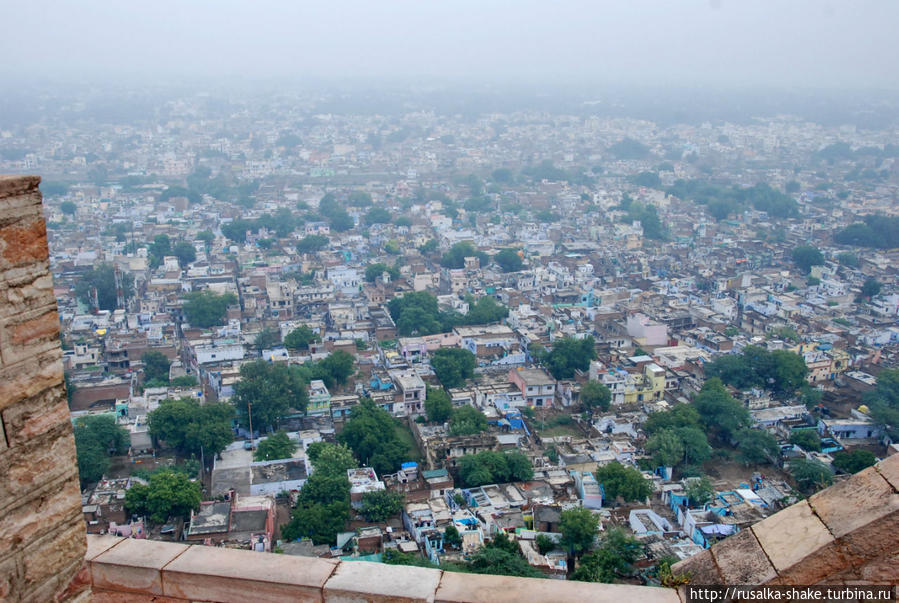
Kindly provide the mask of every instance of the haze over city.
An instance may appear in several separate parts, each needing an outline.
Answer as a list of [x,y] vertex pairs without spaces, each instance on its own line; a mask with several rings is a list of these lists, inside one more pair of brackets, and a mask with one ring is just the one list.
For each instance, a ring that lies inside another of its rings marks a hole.
[[473,2],[38,2],[5,5],[0,57],[0,600],[266,600],[281,597],[457,601],[732,600],[732,585],[797,587],[803,598],[888,598],[899,581],[899,92],[899,3],[882,1]]
[[444,3],[340,1],[324,3],[175,1],[118,3],[90,0],[76,4],[41,1],[5,4],[4,19],[11,24],[0,42],[4,74],[70,79],[87,78],[96,83],[111,79],[218,77],[247,79],[282,78],[289,81],[311,76],[377,78],[381,77],[478,78],[537,81],[562,79],[607,84],[806,87],[825,88],[897,88],[895,24],[899,19],[899,5],[879,0],[840,2],[808,0],[787,3],[689,0],[684,2],[496,1],[467,0]]

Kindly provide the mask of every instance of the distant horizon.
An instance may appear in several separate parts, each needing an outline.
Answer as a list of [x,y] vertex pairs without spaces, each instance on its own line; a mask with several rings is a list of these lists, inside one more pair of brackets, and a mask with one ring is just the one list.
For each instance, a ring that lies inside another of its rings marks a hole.
[[899,70],[894,60],[899,50],[893,27],[899,20],[899,3],[869,0],[846,3],[816,0],[742,2],[734,0],[686,0],[672,4],[640,0],[627,3],[568,0],[553,4],[536,1],[462,0],[431,5],[399,0],[371,3],[355,0],[293,3],[264,0],[253,3],[161,0],[153,3],[118,3],[96,0],[68,4],[37,0],[5,6],[8,26],[0,43],[2,77],[18,79],[32,75],[63,81],[151,80],[224,78],[253,82],[277,79],[289,82],[312,79],[467,81],[472,79],[529,82],[585,81],[595,85],[707,87],[711,89],[899,90]]

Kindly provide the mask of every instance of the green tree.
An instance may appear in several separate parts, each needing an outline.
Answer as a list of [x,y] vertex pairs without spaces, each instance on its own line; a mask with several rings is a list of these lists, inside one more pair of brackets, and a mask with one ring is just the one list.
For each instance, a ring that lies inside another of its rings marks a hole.
[[526,455],[519,451],[509,451],[505,453],[507,467],[510,481],[519,482],[530,481],[534,476],[533,466],[530,460]]
[[307,447],[306,453],[316,472],[332,476],[346,476],[348,470],[359,467],[359,463],[355,458],[352,451],[346,445],[324,442],[314,442]]
[[384,522],[391,517],[398,515],[403,510],[404,494],[397,492],[382,490],[378,490],[363,494],[362,501],[361,512],[367,521],[378,523]]
[[282,527],[282,536],[285,540],[292,541],[303,537],[310,538],[314,544],[328,544],[333,545],[336,541],[337,534],[343,531],[349,517],[350,507],[349,503],[339,501],[335,502],[319,504],[299,503],[292,513],[290,522]]
[[493,298],[489,296],[483,296],[475,302],[469,301],[470,307],[468,314],[463,317],[460,322],[470,325],[474,325],[487,324],[501,321],[508,316],[508,308],[498,302]]
[[76,212],[77,208],[76,204],[71,201],[63,201],[60,205],[60,210],[65,214],[70,216],[74,216]]
[[494,256],[494,260],[501,268],[504,273],[521,271],[523,267],[523,260],[519,255],[519,251],[514,249],[503,249]]
[[354,371],[355,359],[352,355],[342,350],[337,350],[329,355],[318,363],[318,369],[326,375],[332,383],[341,385],[345,384]]
[[321,341],[320,337],[313,332],[309,327],[303,325],[289,332],[284,339],[284,344],[288,349],[295,350],[307,350],[310,344]]
[[561,511],[559,528],[561,533],[559,543],[563,549],[567,551],[570,569],[574,568],[576,559],[580,559],[586,553],[593,548],[599,526],[599,518],[586,508],[580,507]]
[[111,454],[120,455],[127,451],[130,443],[127,431],[117,424],[113,416],[106,414],[80,417],[74,423],[74,436],[76,447],[76,454],[80,479],[83,486],[97,481],[102,478],[109,466],[109,458]]
[[728,393],[720,379],[713,378],[706,381],[701,390],[696,396],[692,403],[698,412],[700,421],[708,433],[717,435],[722,442],[727,442],[742,428],[750,425],[751,419],[748,410]]
[[193,245],[186,241],[180,241],[174,245],[172,249],[172,253],[178,260],[179,264],[182,269],[186,268],[188,264],[193,263],[196,259],[196,251]]
[[331,230],[338,232],[344,232],[354,228],[355,223],[352,217],[344,209],[340,209],[328,217]]
[[456,348],[442,348],[434,352],[431,358],[431,365],[438,379],[444,387],[449,388],[461,387],[466,381],[474,376],[474,370],[476,366],[476,357],[467,350]]
[[430,422],[443,423],[449,419],[453,411],[452,401],[447,393],[442,389],[428,387],[425,402],[425,408],[427,417]]
[[381,277],[384,272],[387,272],[392,280],[396,280],[400,277],[400,273],[398,269],[383,263],[375,263],[366,267],[364,277],[367,282],[374,282]]
[[859,266],[859,261],[857,255],[850,252],[842,252],[837,254],[836,258],[839,263],[843,265],[851,268],[855,268]]
[[800,446],[803,450],[820,452],[822,448],[820,438],[814,430],[808,429],[804,429],[800,430],[794,431],[790,434],[789,442]]
[[609,583],[613,582],[618,575],[632,572],[632,564],[642,556],[642,545],[632,536],[626,534],[619,528],[610,528],[606,533],[599,547],[582,558],[578,567],[571,576],[572,580],[592,582]]
[[872,277],[868,277],[864,282],[861,289],[861,297],[869,300],[879,294],[882,287],[881,283]]
[[869,408],[872,419],[885,429],[887,434],[895,441],[899,439],[899,369],[884,369],[877,376],[876,385],[874,389],[865,393],[862,400]]
[[590,361],[596,358],[595,341],[591,335],[581,339],[564,337],[555,341],[551,351],[544,360],[544,364],[553,376],[557,379],[569,379],[573,378],[576,370],[585,371],[589,368]]
[[82,488],[89,484],[99,481],[107,471],[110,463],[109,456],[100,443],[90,437],[85,429],[79,431],[76,426],[74,434],[76,449],[76,457],[80,480]]
[[389,224],[392,220],[392,215],[388,210],[378,207],[372,207],[366,214],[364,218],[365,223],[369,225],[382,224]]
[[274,348],[280,341],[280,336],[278,332],[272,328],[266,327],[259,332],[254,339],[253,347],[260,353],[264,350]]
[[605,494],[605,498],[613,501],[620,497],[625,501],[640,501],[646,499],[651,493],[651,487],[649,483],[638,470],[632,467],[627,467],[614,461],[599,467],[594,475],[598,483],[602,484]]
[[407,451],[396,433],[396,423],[394,418],[368,398],[364,398],[352,410],[351,415],[339,437],[340,441],[348,446],[365,465],[370,466],[379,474],[389,474],[397,471],[406,457]]
[[711,501],[715,495],[715,491],[711,483],[707,477],[704,476],[699,479],[690,481],[686,487],[686,494],[692,504],[697,506],[701,506]]
[[540,554],[545,555],[556,549],[558,545],[554,539],[544,534],[538,534],[535,540],[535,544]]
[[148,247],[149,264],[151,268],[155,268],[161,265],[165,256],[172,255],[172,250],[170,237],[165,234],[159,234],[154,237],[154,241]]
[[620,528],[612,528],[607,532],[603,542],[598,549],[587,554],[580,561],[577,568],[571,575],[571,580],[604,583],[611,583],[620,575],[632,572],[632,565],[642,554],[642,545],[634,538],[625,534]]
[[447,268],[458,269],[464,267],[464,259],[467,257],[476,257],[479,259],[481,266],[486,266],[488,258],[485,253],[477,250],[471,242],[463,241],[453,245],[441,258],[441,265]]
[[216,294],[209,289],[187,293],[182,308],[190,324],[197,327],[206,328],[223,323],[229,306],[237,303],[237,297],[231,293]]
[[759,429],[755,429],[743,428],[735,434],[738,449],[743,463],[747,465],[762,464],[772,464],[776,463],[779,456],[779,448],[777,440],[770,434],[766,431]]
[[487,430],[487,419],[483,413],[471,406],[466,405],[451,411],[450,432],[453,435],[469,435],[483,432]]
[[797,459],[790,462],[790,471],[798,489],[804,494],[808,496],[815,493],[819,490],[829,486],[833,483],[833,474],[830,468],[822,462],[815,460]]
[[611,393],[608,387],[597,381],[589,381],[581,387],[580,396],[580,400],[584,407],[589,410],[599,409],[600,411],[604,412],[609,410],[611,401]]
[[681,463],[684,458],[684,447],[680,438],[673,429],[659,431],[648,439],[645,445],[645,450],[652,455],[653,462],[658,466],[672,467]]
[[254,460],[259,461],[266,461],[291,458],[297,447],[297,445],[288,435],[285,431],[277,431],[260,442],[254,455]]
[[502,548],[488,545],[480,549],[472,555],[468,563],[463,569],[470,572],[479,574],[502,575],[537,578],[542,577],[541,573],[530,565],[522,556]]
[[168,469],[155,472],[151,475],[148,484],[135,484],[126,492],[125,507],[133,514],[147,515],[151,521],[157,524],[165,522],[171,516],[186,517],[191,511],[199,508],[201,500],[201,487],[199,482],[191,480],[183,473]]
[[427,335],[444,331],[443,318],[438,308],[436,296],[424,291],[405,294],[401,297],[396,297],[389,302],[387,307],[397,327],[398,334],[402,336],[415,335]]
[[874,454],[867,450],[861,449],[855,449],[851,451],[844,451],[836,452],[833,456],[833,462],[832,464],[834,468],[845,473],[854,474],[866,468],[874,465],[877,460]]
[[455,525],[451,524],[445,528],[443,539],[446,546],[456,548],[460,548],[462,544],[462,537]]
[[300,254],[314,253],[326,248],[329,244],[330,241],[328,237],[321,235],[307,235],[296,244],[296,251]]
[[[75,288],[76,297],[89,307],[92,303],[93,291],[96,290],[97,299],[100,310],[106,310],[113,311],[117,309],[117,293],[115,279],[115,268],[110,264],[102,264],[84,273],[77,282]],[[128,273],[122,273],[123,296],[126,300],[133,296],[133,276]]]
[[209,230],[205,230],[197,233],[196,239],[201,241],[204,243],[207,253],[210,249],[215,237],[214,233]]
[[159,380],[167,383],[169,380],[169,371],[171,363],[165,354],[155,350],[151,350],[142,354],[141,361],[144,369],[145,381]]
[[307,383],[299,367],[280,364],[270,364],[261,360],[243,364],[240,370],[241,379],[234,387],[233,401],[238,411],[239,419],[242,425],[249,425],[249,413],[251,408],[254,429],[264,429],[276,425],[282,416],[291,408],[301,412],[305,410],[308,402]]
[[231,425],[234,415],[234,409],[231,404],[221,403],[199,405],[193,398],[181,398],[177,400],[164,399],[157,408],[148,414],[149,431],[151,435],[162,440],[167,444],[185,455],[217,455],[235,439]]
[[802,273],[806,274],[810,272],[812,266],[820,265],[824,265],[824,258],[820,251],[815,247],[807,245],[803,245],[793,249],[792,254],[792,259]]
[[673,407],[666,411],[657,412],[651,413],[643,425],[643,430],[649,434],[653,434],[664,429],[670,429],[682,427],[695,427],[700,425],[699,414],[695,407],[689,404],[675,404]]

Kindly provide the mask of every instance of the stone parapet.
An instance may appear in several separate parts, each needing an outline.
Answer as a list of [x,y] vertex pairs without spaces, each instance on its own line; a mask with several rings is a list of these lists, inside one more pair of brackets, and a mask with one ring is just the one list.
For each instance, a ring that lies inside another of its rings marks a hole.
[[599,602],[636,601],[651,603],[681,603],[674,589],[455,573],[434,569],[261,553],[242,550],[89,535],[83,578],[91,582],[93,601],[209,601],[222,603],[251,601],[366,602],[437,602],[454,603],[492,601],[496,602],[551,601]]
[[899,585],[899,455],[893,455],[843,481],[781,511],[673,567],[675,573],[688,575],[692,584],[713,585]]
[[0,600],[50,601],[85,596],[89,583],[72,582],[81,567],[86,548],[75,448],[64,386],[57,310],[52,285],[38,176],[0,176],[0,477],[0,578]]

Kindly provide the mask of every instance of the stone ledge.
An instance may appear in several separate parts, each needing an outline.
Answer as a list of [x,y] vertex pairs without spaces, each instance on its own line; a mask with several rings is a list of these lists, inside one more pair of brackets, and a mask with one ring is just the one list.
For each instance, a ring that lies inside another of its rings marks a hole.
[[200,546],[188,546],[184,552],[165,565],[162,572],[162,594],[168,597],[196,600],[207,600],[220,602],[247,601],[255,598],[265,601],[321,601],[323,588],[339,562],[323,559],[259,553],[250,551]]
[[348,602],[352,601],[381,602],[393,601],[406,603],[419,602],[433,602],[435,594],[441,581],[441,575],[446,573],[440,570],[360,561],[340,562],[337,569],[324,586],[324,601],[329,602]]
[[93,535],[89,535],[85,560],[89,567],[95,601],[208,601],[223,603],[252,601],[332,601],[336,602],[439,601],[448,603],[545,601],[608,602],[627,600],[651,603],[679,603],[678,593],[673,589],[499,576],[466,574],[406,566],[396,566],[359,561],[343,562],[323,559],[258,553],[249,551]]
[[654,603],[679,603],[680,599],[676,590],[643,586],[592,583],[546,579],[522,578],[517,577],[444,572],[434,600],[438,603],[479,603],[487,600],[493,603],[520,603],[526,601],[561,601],[583,603],[615,603],[623,601]]
[[30,175],[0,175],[0,199],[8,197],[15,196],[38,190],[38,187],[41,180],[40,176]]

